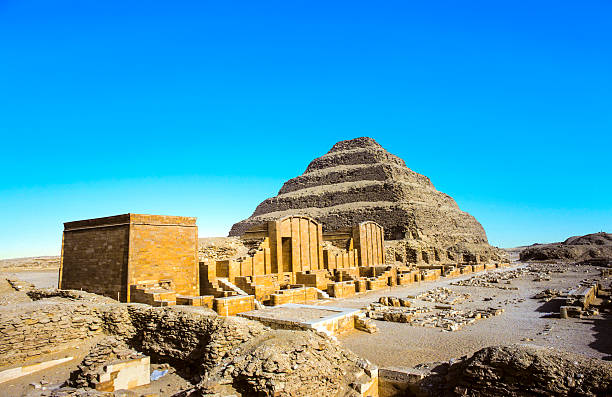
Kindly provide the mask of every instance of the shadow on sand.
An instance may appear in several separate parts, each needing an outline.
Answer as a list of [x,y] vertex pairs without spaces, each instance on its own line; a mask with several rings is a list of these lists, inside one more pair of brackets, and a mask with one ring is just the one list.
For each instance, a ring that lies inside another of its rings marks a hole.
[[[552,314],[554,313],[558,316],[559,310],[560,312],[560,307],[564,304],[565,300],[561,298],[556,298],[546,302],[545,302],[540,306],[536,309],[536,312],[543,313],[548,313]],[[543,316],[546,317],[555,317],[551,315],[547,316]]]
[[593,319],[593,331],[596,340],[588,345],[598,351],[608,355],[602,358],[605,360],[612,361],[612,314],[607,313],[602,315],[602,318]]

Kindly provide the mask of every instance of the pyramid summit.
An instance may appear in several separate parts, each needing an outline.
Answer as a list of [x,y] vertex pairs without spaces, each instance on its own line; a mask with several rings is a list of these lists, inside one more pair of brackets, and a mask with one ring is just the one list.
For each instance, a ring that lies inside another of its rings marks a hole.
[[427,177],[410,170],[402,159],[390,153],[373,139],[367,136],[338,142],[324,155],[311,161],[303,174],[285,182],[277,196],[266,199],[258,205],[251,217],[233,225],[229,236],[238,236],[256,224],[288,215],[307,215],[323,223],[325,231],[332,231],[365,221],[375,221],[384,227],[386,240],[396,253],[390,257],[409,262],[433,262],[494,260],[499,258],[501,251],[489,245],[484,228],[473,216],[461,210],[455,201],[448,195],[438,191]]

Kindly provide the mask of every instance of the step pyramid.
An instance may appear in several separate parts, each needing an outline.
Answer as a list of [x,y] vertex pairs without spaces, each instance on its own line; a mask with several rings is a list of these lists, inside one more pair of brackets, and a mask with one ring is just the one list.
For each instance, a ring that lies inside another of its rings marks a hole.
[[429,250],[433,261],[442,261],[480,256],[488,260],[497,260],[504,253],[489,245],[484,228],[473,216],[461,210],[453,198],[437,190],[428,177],[417,173],[408,168],[403,160],[387,151],[372,138],[363,137],[336,143],[326,154],[312,161],[303,174],[286,181],[276,196],[268,198],[258,205],[251,217],[233,225],[229,236],[239,236],[257,223],[290,215],[308,215],[323,223],[324,231],[332,231],[366,221],[375,221],[385,228],[385,239],[404,242],[403,247],[416,247],[423,252]]

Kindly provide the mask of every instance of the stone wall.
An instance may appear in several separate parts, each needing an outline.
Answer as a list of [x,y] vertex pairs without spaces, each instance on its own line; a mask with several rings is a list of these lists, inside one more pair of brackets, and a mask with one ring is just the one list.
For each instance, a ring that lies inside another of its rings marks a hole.
[[239,313],[248,311],[255,310],[255,297],[252,295],[241,295],[237,296],[228,297],[220,298],[215,298],[213,301],[213,308],[219,315],[224,316],[233,316]]
[[132,214],[120,215],[65,223],[63,237],[59,287],[63,289],[80,289],[124,301],[130,301],[128,286],[141,282],[168,279],[172,280],[176,293],[194,296],[199,295],[199,273],[197,253],[198,246],[197,229],[195,218]]
[[330,296],[337,298],[344,298],[349,297],[355,295],[356,290],[355,281],[348,281],[346,282],[339,282],[328,285],[328,289],[327,291]]
[[197,227],[195,225],[195,218],[141,215],[131,214],[129,271],[128,282],[132,285],[140,281],[167,279],[172,279],[175,291],[179,294],[195,296],[199,295],[199,269],[197,253],[198,241]]
[[220,317],[202,308],[180,307],[153,307],[141,304],[103,304],[92,302],[72,302],[64,299],[50,300],[45,299],[13,307],[0,307],[0,365],[7,365],[45,354],[62,350],[99,334],[111,335],[119,338],[138,350],[155,357],[162,357],[168,360],[180,360],[186,363],[197,362],[212,366],[232,348],[267,329],[261,324],[245,319],[233,317]]
[[387,279],[381,278],[373,278],[366,280],[366,285],[368,290],[375,290],[387,288],[388,284],[387,283]]
[[327,272],[319,272],[321,271],[309,273],[301,272],[296,273],[296,284],[302,284],[306,286],[314,287],[323,290],[325,290],[330,282]]
[[117,226],[96,227],[90,226],[77,229],[78,223],[73,230],[68,222],[63,237],[59,288],[66,289],[81,289],[98,294],[125,301],[127,297],[127,265],[129,241],[129,219],[116,219]]
[[154,308],[149,306],[136,304],[122,305],[123,310],[106,312],[105,321],[107,332],[128,340],[130,345],[138,350],[155,357],[160,357],[170,361],[179,361],[185,364],[201,364],[207,368],[213,368],[221,358],[233,348],[268,329],[259,323],[236,317],[221,317],[208,314],[198,309],[186,307]]
[[280,290],[276,293],[271,295],[271,302],[272,306],[276,306],[287,303],[304,303],[318,299],[318,294],[317,290],[313,287],[305,287],[301,288],[295,288]]
[[77,303],[34,302],[27,304],[23,304],[16,308],[0,308],[0,365],[4,365],[25,360],[66,348],[101,333],[103,323],[95,306]]

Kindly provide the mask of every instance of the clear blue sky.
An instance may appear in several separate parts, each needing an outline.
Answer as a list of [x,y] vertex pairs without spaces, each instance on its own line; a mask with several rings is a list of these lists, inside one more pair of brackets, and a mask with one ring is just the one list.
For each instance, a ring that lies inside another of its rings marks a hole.
[[249,216],[260,201],[276,193],[285,180],[302,173],[310,160],[325,153],[337,140],[370,135],[414,170],[430,177],[437,188],[451,196],[484,225],[491,243],[503,247],[562,240],[569,236],[612,229],[612,3],[608,1],[384,1],[260,1],[50,1],[0,0],[0,133],[2,138],[0,193],[0,258],[60,253],[62,222],[129,212],[197,216],[201,236],[226,235],[233,223]]

